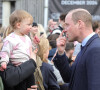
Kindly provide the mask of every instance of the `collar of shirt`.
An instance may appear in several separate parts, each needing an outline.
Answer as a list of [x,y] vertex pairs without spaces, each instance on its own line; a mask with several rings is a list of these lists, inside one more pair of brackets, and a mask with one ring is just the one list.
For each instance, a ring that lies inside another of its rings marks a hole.
[[85,46],[88,41],[95,33],[94,31],[93,33],[87,36],[82,42],[82,46]]

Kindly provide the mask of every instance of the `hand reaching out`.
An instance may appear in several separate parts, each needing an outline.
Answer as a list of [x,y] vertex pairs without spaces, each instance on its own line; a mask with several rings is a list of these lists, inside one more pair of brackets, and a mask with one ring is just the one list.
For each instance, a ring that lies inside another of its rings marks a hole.
[[33,40],[34,44],[38,44],[40,41],[40,39],[36,36],[34,36]]

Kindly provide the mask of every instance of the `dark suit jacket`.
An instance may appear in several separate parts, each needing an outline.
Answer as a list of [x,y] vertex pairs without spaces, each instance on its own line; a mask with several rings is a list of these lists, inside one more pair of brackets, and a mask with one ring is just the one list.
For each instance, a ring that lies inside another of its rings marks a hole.
[[57,53],[57,56],[55,58],[54,63],[58,69],[59,69],[62,76],[65,82],[69,82],[70,83],[69,86],[69,90],[100,90],[100,39],[97,34],[93,36],[92,36],[86,44],[81,53],[82,53],[80,59],[78,58],[77,60],[77,57],[74,63],[71,68],[68,66],[68,62],[67,59],[68,59],[65,55],[65,54],[61,56],[60,57]]

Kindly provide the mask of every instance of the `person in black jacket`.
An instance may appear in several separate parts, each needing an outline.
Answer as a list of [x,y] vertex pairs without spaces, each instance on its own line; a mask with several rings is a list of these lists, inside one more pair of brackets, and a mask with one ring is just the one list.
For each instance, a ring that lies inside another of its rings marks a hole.
[[23,83],[24,83],[24,80],[28,77],[33,73],[34,73],[36,66],[36,64],[34,60],[32,59],[31,59],[26,62],[22,64],[17,67],[13,66],[10,62],[7,67],[7,68],[4,72],[0,72],[1,78],[2,76],[4,86],[4,90],[21,90],[19,88],[22,86],[18,84]]

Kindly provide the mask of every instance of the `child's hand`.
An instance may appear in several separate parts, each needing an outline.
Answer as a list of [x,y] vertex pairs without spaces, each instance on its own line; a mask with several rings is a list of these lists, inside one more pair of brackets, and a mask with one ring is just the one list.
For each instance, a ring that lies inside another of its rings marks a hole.
[[40,41],[40,39],[36,36],[34,36],[33,40],[34,44],[38,44]]
[[0,67],[0,71],[4,71],[7,67],[7,63],[6,62],[2,62]]

